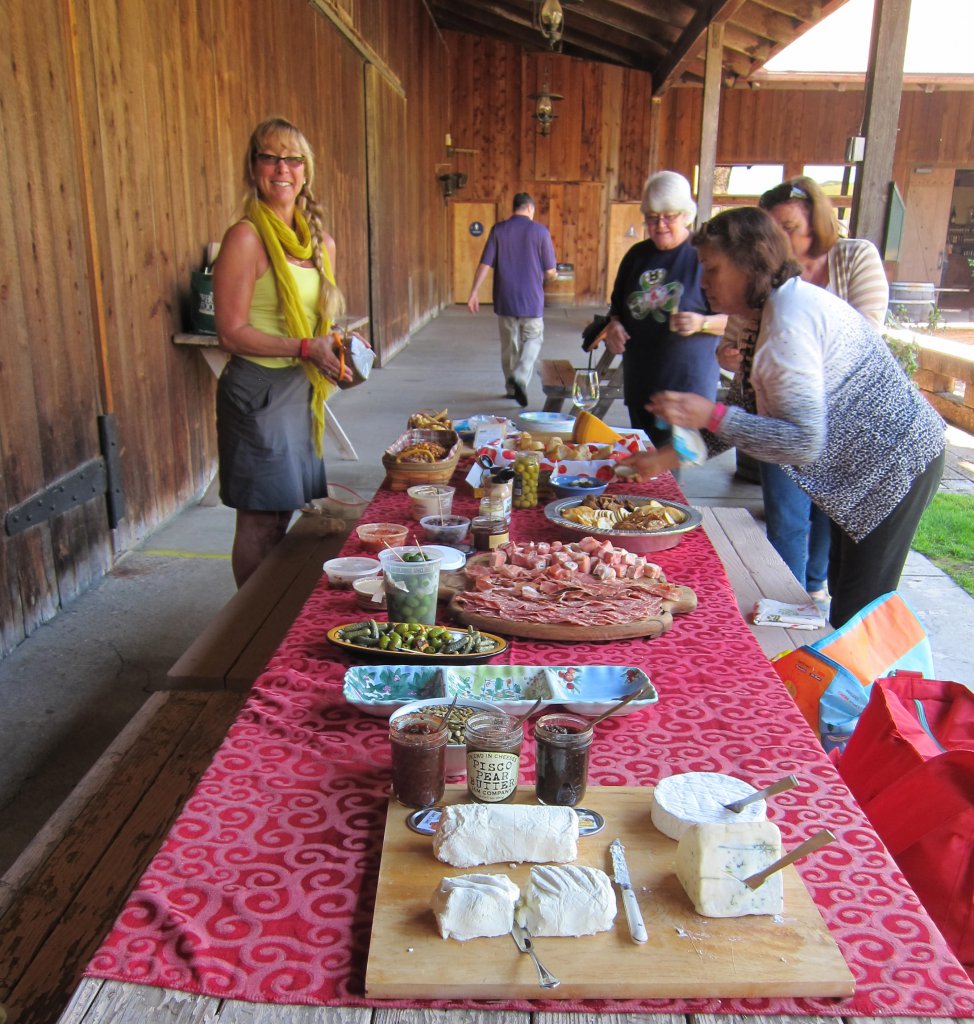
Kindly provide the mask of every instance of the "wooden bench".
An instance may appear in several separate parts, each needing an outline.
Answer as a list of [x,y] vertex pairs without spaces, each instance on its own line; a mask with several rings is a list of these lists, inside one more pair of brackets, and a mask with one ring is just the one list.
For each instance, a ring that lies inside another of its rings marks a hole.
[[199,636],[169,670],[166,676],[169,686],[176,688],[248,690],[278,645],[321,576],[323,562],[337,555],[355,521],[313,515],[301,515],[280,542],[245,584],[214,617]]
[[[546,397],[543,409],[547,412],[561,412],[566,401],[571,401],[575,373],[577,368],[568,360],[542,360],[540,365],[542,388]],[[600,396],[599,401],[592,411],[599,418],[603,419],[614,401],[623,397],[622,374],[622,366],[612,367],[615,355],[606,348],[595,367],[598,373],[600,382]]]
[[703,527],[722,561],[735,594],[740,612],[769,660],[777,655],[812,642],[832,632],[830,625],[818,630],[787,629],[777,626],[757,626],[752,621],[753,608],[760,598],[768,598],[792,604],[808,603],[808,595],[767,539],[765,533],[747,509],[736,507],[705,507],[700,509],[703,516]]
[[243,697],[239,694],[167,691],[154,693],[78,785],[0,881],[0,1002],[7,1007],[10,1024],[48,1024],[57,1019],[78,983],[84,969],[111,926],[238,713]]
[[958,342],[918,334],[914,336],[919,346],[918,368],[914,375],[915,383],[947,422],[969,433],[974,433],[974,347]]

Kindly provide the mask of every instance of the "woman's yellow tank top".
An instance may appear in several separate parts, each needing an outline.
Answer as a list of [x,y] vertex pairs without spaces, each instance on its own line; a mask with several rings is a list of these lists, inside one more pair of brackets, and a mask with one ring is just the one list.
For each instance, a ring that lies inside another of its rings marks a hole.
[[[273,269],[269,267],[255,282],[248,320],[250,325],[265,333],[286,338],[288,333],[283,313],[279,305]],[[289,268],[294,276],[309,324],[315,329],[319,319],[317,307],[320,290],[320,276],[316,267],[303,267],[289,263]],[[299,359],[287,357],[270,357],[244,356],[250,361],[269,368],[287,367],[299,363]]]

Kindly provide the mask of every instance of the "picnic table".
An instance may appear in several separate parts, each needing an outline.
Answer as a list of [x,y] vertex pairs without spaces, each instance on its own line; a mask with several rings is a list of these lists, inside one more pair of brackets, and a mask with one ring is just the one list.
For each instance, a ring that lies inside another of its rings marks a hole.
[[[342,677],[355,658],[325,640],[327,628],[363,617],[350,592],[317,585],[269,662],[207,771],[87,971],[60,1023],[173,1019],[230,1022],[276,1020],[385,1024],[436,1019],[448,1024],[482,1021],[546,1024],[577,1019],[611,1022],[641,1014],[671,1024],[711,1019],[711,1015],[759,1014],[763,1024],[817,1017],[925,1019],[974,1017],[974,987],[906,883],[788,695],[744,620],[723,564],[705,530],[696,530],[674,548],[654,555],[670,581],[689,585],[699,605],[659,638],[604,642],[535,640],[513,639],[496,664],[641,666],[661,693],[653,709],[601,723],[589,786],[651,787],[663,776],[686,771],[721,771],[764,785],[793,771],[801,785],[776,800],[774,818],[789,849],[821,825],[836,831],[839,841],[797,869],[856,981],[855,995],[845,999],[794,997],[532,1000],[377,1000],[368,996],[364,984],[388,796],[388,745],[385,720],[364,715],[343,700]],[[406,515],[406,497],[384,488],[379,491],[361,521],[394,521]],[[515,512],[514,540],[551,538],[551,525],[539,509]],[[709,524],[733,564],[734,516]],[[676,483],[668,475],[644,486],[647,495],[681,500]],[[533,781],[533,757],[526,742],[522,756],[522,781]],[[639,894],[652,933],[652,894]],[[458,489],[457,511],[469,511],[475,503]],[[639,956],[645,948],[629,945],[619,955]],[[691,960],[693,974],[707,973],[707,964]],[[361,553],[353,537],[343,553]]]

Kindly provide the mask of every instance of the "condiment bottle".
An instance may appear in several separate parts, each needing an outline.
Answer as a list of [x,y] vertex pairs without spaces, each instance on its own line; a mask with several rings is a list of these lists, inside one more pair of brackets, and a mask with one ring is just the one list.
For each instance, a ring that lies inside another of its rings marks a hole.
[[491,477],[485,488],[485,497],[501,500],[505,516],[509,518],[511,514],[513,494],[513,483],[515,476],[514,470],[506,467],[493,467],[490,472]]
[[593,739],[593,730],[587,719],[566,713],[552,713],[540,717],[534,725],[536,749],[536,796],[542,804],[575,806],[580,802],[586,790],[590,747]]
[[436,715],[414,712],[390,721],[390,740],[392,756],[392,791],[398,801],[409,807],[428,807],[442,799],[445,788],[445,757],[449,731],[442,728],[442,718]]
[[512,801],[517,789],[523,733],[521,721],[501,712],[483,712],[471,716],[467,721],[465,734],[468,790],[473,799],[480,802],[496,803]]
[[474,549],[478,551],[488,551],[500,545],[508,542],[510,538],[508,520],[501,516],[484,516],[478,515],[472,519],[470,528]]

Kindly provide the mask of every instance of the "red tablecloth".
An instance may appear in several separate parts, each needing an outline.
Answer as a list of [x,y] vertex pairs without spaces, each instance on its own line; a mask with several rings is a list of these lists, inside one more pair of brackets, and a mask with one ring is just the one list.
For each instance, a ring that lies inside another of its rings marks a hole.
[[[350,708],[342,699],[343,672],[353,662],[323,638],[328,627],[361,618],[350,591],[331,590],[322,579],[272,659],[210,766],[89,968],[88,975],[258,1002],[381,1005],[362,997],[389,782],[387,723]],[[591,761],[590,780],[601,785],[648,785],[679,771],[723,771],[763,786],[793,771],[802,785],[775,799],[775,817],[788,848],[824,824],[841,840],[798,865],[800,872],[858,981],[852,1000],[782,999],[511,1002],[510,1008],[642,1012],[974,1016],[974,986],[903,879],[793,704],[740,615],[719,559],[702,529],[675,548],[655,555],[670,580],[693,587],[700,606],[660,638],[606,643],[515,641],[498,660],[512,664],[634,664],[646,669],[661,695],[655,708],[604,722]],[[405,496],[381,489],[362,521],[405,521]],[[540,510],[515,512],[514,539],[552,537],[552,528]],[[659,497],[682,497],[668,476],[648,488]],[[525,744],[523,781],[534,780],[530,744]],[[458,511],[473,511],[473,499],[460,499]],[[353,536],[344,553],[361,551]]]

